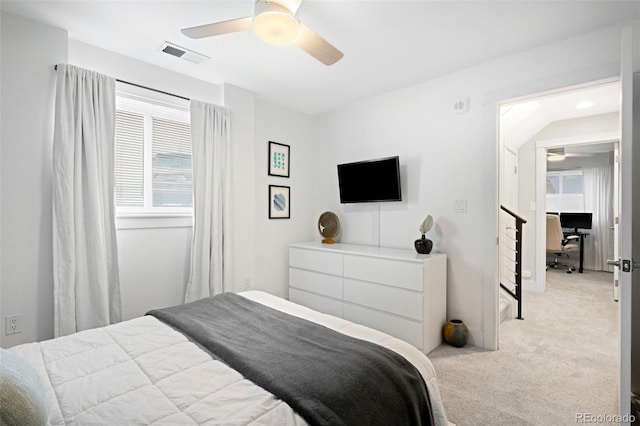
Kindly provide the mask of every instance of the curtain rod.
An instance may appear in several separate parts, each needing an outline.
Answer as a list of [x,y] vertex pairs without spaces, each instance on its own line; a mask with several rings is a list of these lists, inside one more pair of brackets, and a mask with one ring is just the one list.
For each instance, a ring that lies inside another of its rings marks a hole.
[[[116,79],[117,82],[137,87],[155,92],[163,94],[182,99],[190,102],[190,98],[185,97],[164,91],[152,88],[138,84],[118,79]],[[54,70],[58,70],[58,66],[54,65]]]

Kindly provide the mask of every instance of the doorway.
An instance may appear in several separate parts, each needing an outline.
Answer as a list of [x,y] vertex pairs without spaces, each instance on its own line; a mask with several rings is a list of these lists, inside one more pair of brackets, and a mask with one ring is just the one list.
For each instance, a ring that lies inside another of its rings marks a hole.
[[[615,80],[608,80],[503,102],[500,106],[499,115],[499,203],[526,220],[520,238],[522,242],[521,265],[521,278],[523,290],[544,291],[546,279],[546,218],[547,208],[547,158],[561,158],[565,169],[581,169],[580,160],[591,167],[611,162],[615,155],[612,148],[619,136],[619,83]],[[580,200],[580,204],[571,204],[571,195],[567,195],[567,212],[584,211],[584,200]],[[511,227],[500,216],[500,236],[506,233]],[[499,268],[501,273],[510,269],[503,264],[510,262],[501,255]],[[510,243],[507,238],[499,238],[500,253],[509,252],[502,243]],[[606,252],[605,257],[613,258],[613,253]],[[618,233],[610,231],[611,238]],[[512,307],[517,302],[509,300]],[[500,297],[505,300],[505,293]]]
[[[573,265],[578,273],[582,273],[584,269],[613,272],[611,282],[612,299],[617,285],[616,270],[606,265],[606,259],[615,259],[614,255],[617,251],[617,214],[619,203],[617,190],[618,175],[617,171],[616,154],[618,143],[618,131],[611,131],[596,134],[549,140],[541,140],[536,142],[536,204],[544,207],[534,212],[539,229],[536,234],[535,257],[535,273],[539,278],[541,291],[545,290],[547,263],[547,234],[546,223],[548,213],[558,214],[565,235],[575,239]],[[578,154],[578,156],[564,159],[562,166],[550,161],[559,151]],[[572,180],[580,182],[567,191],[562,187]]]
[[[519,326],[516,319],[500,325],[499,340],[507,346],[526,339],[511,338],[514,331],[545,336],[544,329],[534,327],[532,323],[547,324],[552,313],[542,311],[554,306],[550,300],[566,297],[567,303],[576,303],[574,299],[569,299],[567,295],[578,294],[578,300],[594,303],[593,309],[603,310],[597,301],[602,300],[602,286],[596,288],[597,295],[579,296],[580,291],[593,291],[593,287],[580,283],[576,284],[576,279],[597,276],[606,279],[613,275],[609,272],[585,274],[550,271],[547,278],[546,221],[548,212],[586,212],[584,187],[586,178],[582,171],[600,162],[610,166],[617,156],[615,150],[619,135],[619,85],[617,80],[609,80],[508,101],[500,104],[499,129],[499,203],[508,207],[527,221],[522,230],[521,277],[524,290],[522,305],[525,326]],[[613,296],[614,280],[612,276],[606,298],[611,309],[606,319],[610,327],[608,339],[601,344],[610,348],[609,366],[610,382],[605,392],[614,402],[618,399],[615,384],[617,347],[615,337],[619,332],[617,322],[610,316],[617,311]],[[559,199],[566,193],[566,203],[548,208],[548,170],[553,168],[558,185],[565,179],[566,191],[557,191]],[[503,231],[510,228],[500,218],[499,254],[503,252]],[[549,157],[562,157],[563,166],[547,167]],[[580,366],[567,363],[567,368],[579,375]],[[575,308],[574,312],[588,319],[589,312]],[[580,335],[590,333],[591,325],[579,330]],[[618,230],[610,230],[606,227],[612,239]],[[555,342],[550,348],[562,347],[562,342]],[[500,274],[505,271],[500,254]],[[614,212],[610,216],[610,226],[614,226]],[[500,303],[509,297],[501,292]],[[615,258],[607,250],[604,258]],[[515,302],[509,299],[511,313]],[[562,317],[567,324],[573,317]],[[610,413],[615,414],[615,407],[611,407]],[[533,313],[527,309],[539,309]],[[610,189],[617,194],[617,188]]]

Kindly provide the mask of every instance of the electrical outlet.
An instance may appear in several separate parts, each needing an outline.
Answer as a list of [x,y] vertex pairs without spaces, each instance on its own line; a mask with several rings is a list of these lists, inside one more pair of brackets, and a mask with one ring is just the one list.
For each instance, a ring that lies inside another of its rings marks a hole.
[[17,333],[21,333],[22,331],[21,317],[20,315],[16,315],[14,316],[7,316],[5,320],[6,328],[6,335],[16,334]]
[[251,289],[251,280],[250,276],[245,276],[244,279],[244,289],[247,290]]

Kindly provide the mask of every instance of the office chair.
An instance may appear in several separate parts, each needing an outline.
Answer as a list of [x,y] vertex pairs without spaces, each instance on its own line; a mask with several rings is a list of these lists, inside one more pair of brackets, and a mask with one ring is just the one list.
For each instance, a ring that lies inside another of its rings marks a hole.
[[569,236],[565,238],[562,229],[559,216],[558,215],[546,214],[546,253],[553,253],[555,257],[553,262],[547,264],[547,269],[550,266],[556,269],[561,266],[567,269],[567,273],[571,273],[576,269],[575,266],[559,263],[558,258],[563,254],[570,258],[569,253],[574,252],[579,250],[579,244],[575,241],[579,239],[579,236]]

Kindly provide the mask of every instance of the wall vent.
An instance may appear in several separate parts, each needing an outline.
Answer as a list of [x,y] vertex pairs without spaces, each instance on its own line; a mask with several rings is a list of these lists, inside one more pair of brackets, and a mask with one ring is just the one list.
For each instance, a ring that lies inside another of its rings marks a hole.
[[211,58],[201,54],[169,42],[164,42],[161,47],[160,50],[165,53],[190,62],[194,63],[199,64],[211,59]]

